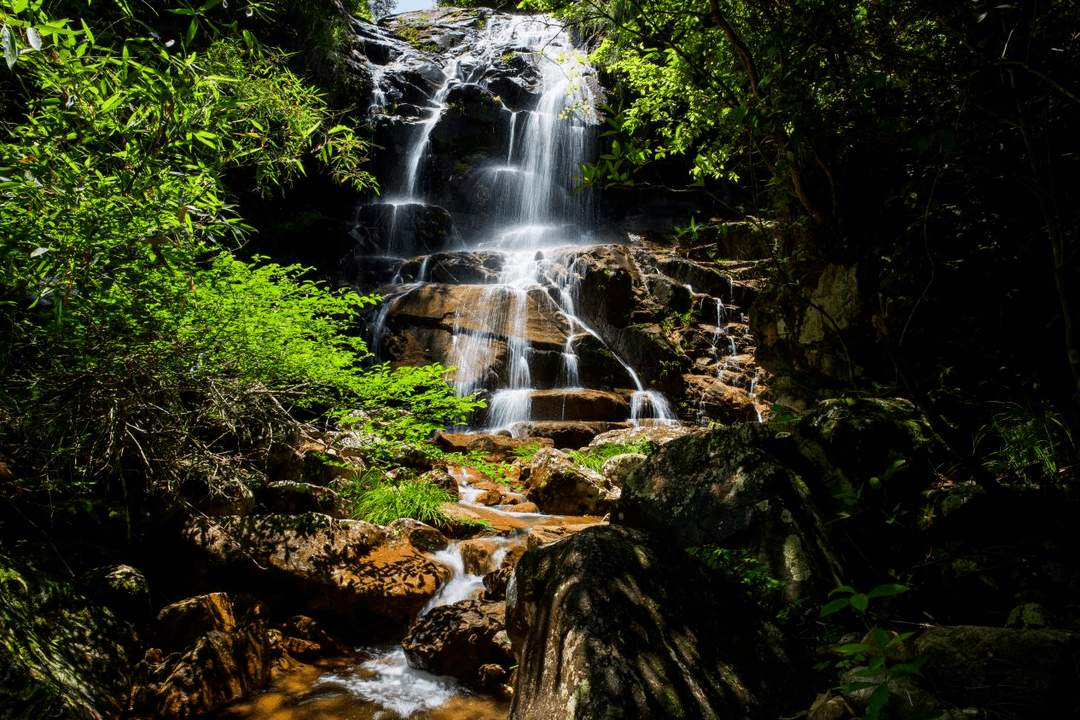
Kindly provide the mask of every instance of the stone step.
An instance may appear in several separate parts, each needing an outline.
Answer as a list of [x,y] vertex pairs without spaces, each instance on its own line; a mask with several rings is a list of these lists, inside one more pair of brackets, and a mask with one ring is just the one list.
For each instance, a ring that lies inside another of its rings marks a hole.
[[557,449],[577,449],[587,447],[596,435],[614,430],[632,427],[631,422],[593,421],[528,421],[515,424],[509,429],[513,436],[520,437],[550,438]]

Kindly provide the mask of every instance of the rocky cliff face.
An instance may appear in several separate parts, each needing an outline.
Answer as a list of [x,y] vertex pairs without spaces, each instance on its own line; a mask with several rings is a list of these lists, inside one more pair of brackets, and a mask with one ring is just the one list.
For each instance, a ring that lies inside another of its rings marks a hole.
[[759,399],[765,379],[756,366],[745,311],[757,293],[753,286],[720,272],[715,261],[697,262],[678,256],[661,238],[686,217],[682,202],[659,209],[578,186],[579,163],[593,162],[598,153],[602,92],[594,72],[566,34],[546,18],[446,8],[391,17],[383,27],[360,25],[371,91],[366,103],[374,131],[374,169],[382,185],[381,196],[364,199],[356,209],[351,233],[356,247],[341,263],[347,281],[366,291],[379,290],[385,301],[368,319],[369,342],[380,357],[396,365],[440,363],[458,368],[452,377],[462,392],[482,392],[490,408],[470,420],[473,427],[555,436],[560,423],[593,423],[596,431],[643,422],[757,420],[765,406]]

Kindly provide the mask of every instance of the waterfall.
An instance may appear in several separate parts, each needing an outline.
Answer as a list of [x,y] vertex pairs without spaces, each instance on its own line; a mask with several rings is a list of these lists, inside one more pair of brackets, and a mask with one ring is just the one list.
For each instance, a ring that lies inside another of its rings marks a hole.
[[[584,341],[606,345],[600,333],[587,326],[574,310],[580,273],[557,249],[591,244],[596,216],[592,191],[576,187],[579,165],[595,158],[599,137],[598,88],[594,71],[567,34],[551,17],[484,13],[484,22],[461,31],[470,39],[434,58],[403,50],[391,63],[422,77],[431,91],[398,120],[398,138],[405,138],[403,150],[384,174],[385,193],[357,212],[372,254],[401,257],[430,246],[447,213],[453,218],[453,236],[441,241],[442,247],[462,253],[500,253],[499,271],[473,283],[465,301],[438,307],[451,326],[449,342],[440,341],[441,363],[457,368],[452,378],[459,394],[486,393],[489,406],[477,428],[515,432],[516,425],[534,419],[533,394],[538,390],[586,391],[577,345]],[[625,422],[677,422],[668,402],[660,393],[645,388],[633,366],[606,347],[623,371],[603,380],[628,406]],[[373,71],[372,112],[392,103],[385,69]],[[411,291],[410,300],[440,302],[457,291],[450,288]],[[479,130],[460,124],[467,103],[492,122]],[[369,325],[384,334],[392,326],[393,312],[376,315]],[[428,253],[421,270],[437,278],[438,255]],[[523,69],[518,84],[504,81],[511,63]],[[496,93],[507,90],[519,93],[512,108]],[[440,151],[460,159],[439,166]],[[480,148],[474,152],[457,151],[455,145]],[[395,308],[404,304],[404,295],[395,293]],[[428,285],[422,273],[414,278],[416,285]]]

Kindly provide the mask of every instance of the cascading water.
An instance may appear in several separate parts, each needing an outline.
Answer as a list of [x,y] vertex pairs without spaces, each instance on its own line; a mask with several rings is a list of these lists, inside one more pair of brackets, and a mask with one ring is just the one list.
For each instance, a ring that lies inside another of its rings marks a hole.
[[[537,415],[533,398],[537,391],[585,391],[577,344],[604,340],[574,312],[579,274],[559,261],[559,247],[591,245],[595,211],[592,193],[575,186],[580,164],[591,160],[597,148],[599,87],[585,58],[557,23],[542,16],[513,16],[490,13],[470,41],[448,52],[446,62],[429,64],[416,71],[428,78],[431,92],[398,134],[407,138],[400,159],[384,176],[385,195],[358,210],[358,225],[378,225],[378,245],[366,248],[371,255],[396,256],[409,263],[409,255],[425,254],[424,267],[438,248],[466,254],[499,253],[499,270],[482,279],[465,281],[476,286],[465,303],[439,312],[453,317],[452,337],[436,359],[457,369],[453,378],[459,394],[487,393],[488,410],[474,427],[512,431],[523,421],[564,419]],[[623,393],[627,422],[677,422],[665,397],[645,387],[632,367],[608,348],[623,370],[607,392]],[[493,116],[492,131],[499,139],[496,149],[481,132],[460,140],[459,113],[466,103],[473,103],[482,117]],[[495,72],[515,62],[530,84],[527,103],[520,98],[511,110],[496,92],[515,89]],[[452,142],[488,145],[473,154],[461,152],[450,176],[433,167],[433,155]],[[384,304],[393,304],[412,288],[398,266],[398,287],[383,287]],[[430,227],[452,216],[452,228],[437,231],[450,238],[434,249]],[[538,371],[537,365],[558,354],[559,366],[555,372]],[[382,333],[386,327],[385,314],[369,324],[373,332]],[[378,103],[385,106],[389,99],[380,85]],[[414,283],[424,280],[419,272],[411,277]],[[386,71],[372,73],[381,81]],[[380,348],[377,336],[369,344]]]

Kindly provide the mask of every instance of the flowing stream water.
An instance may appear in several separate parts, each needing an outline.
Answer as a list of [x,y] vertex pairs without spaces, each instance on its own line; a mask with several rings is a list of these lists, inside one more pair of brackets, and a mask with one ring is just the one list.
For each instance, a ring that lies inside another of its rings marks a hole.
[[[355,720],[505,720],[509,709],[509,701],[463,688],[453,677],[439,676],[410,666],[400,644],[356,648],[355,655],[329,659],[313,665],[302,665],[276,675],[269,688],[211,714],[215,720],[324,720],[328,718]],[[477,597],[483,592],[483,575],[467,573],[458,541],[431,555],[432,559],[448,567],[452,574],[420,614],[425,614],[435,607]],[[501,514],[524,527],[552,520],[550,516],[534,513],[511,512],[477,504],[476,499],[480,492],[469,484],[464,473],[455,473],[459,483],[460,504],[491,514]],[[498,536],[485,539],[495,546],[488,567],[498,568],[507,551],[515,544],[524,544],[524,536]]]

